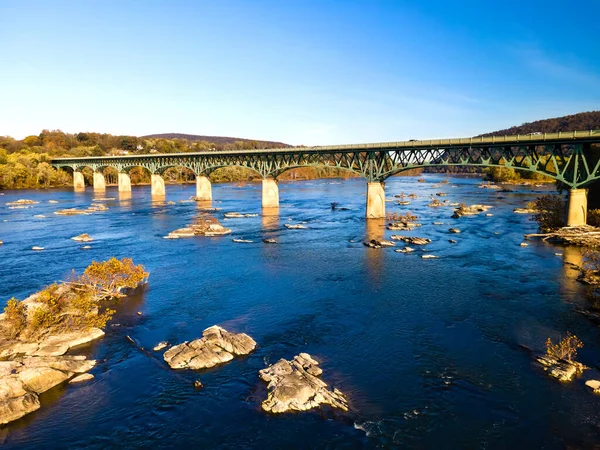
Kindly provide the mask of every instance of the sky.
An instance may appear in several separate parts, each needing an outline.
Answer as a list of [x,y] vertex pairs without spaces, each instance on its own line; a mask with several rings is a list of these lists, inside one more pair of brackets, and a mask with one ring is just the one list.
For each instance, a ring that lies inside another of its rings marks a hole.
[[600,36],[596,18],[600,16],[600,1],[479,1],[429,0],[425,2],[362,0],[214,0],[210,1],[152,0],[0,0],[0,134],[21,138],[49,129],[135,135],[172,132],[271,140],[296,145],[320,145],[472,136],[540,119],[600,109]]

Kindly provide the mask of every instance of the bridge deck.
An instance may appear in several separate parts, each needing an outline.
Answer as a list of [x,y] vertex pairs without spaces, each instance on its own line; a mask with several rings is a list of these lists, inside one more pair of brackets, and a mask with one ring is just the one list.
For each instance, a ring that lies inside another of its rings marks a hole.
[[172,157],[183,156],[204,156],[260,154],[271,154],[276,153],[285,154],[301,152],[312,153],[339,151],[343,152],[361,150],[369,151],[378,150],[404,150],[423,149],[421,150],[470,146],[495,145],[539,145],[556,143],[567,144],[571,143],[600,142],[600,130],[591,130],[587,131],[581,131],[550,133],[519,135],[459,138],[430,140],[417,140],[390,142],[339,145],[325,146],[279,148],[268,149],[203,152],[170,153],[166,154],[121,155],[117,156],[53,158],[52,162],[59,162],[89,160],[131,159],[166,156]]

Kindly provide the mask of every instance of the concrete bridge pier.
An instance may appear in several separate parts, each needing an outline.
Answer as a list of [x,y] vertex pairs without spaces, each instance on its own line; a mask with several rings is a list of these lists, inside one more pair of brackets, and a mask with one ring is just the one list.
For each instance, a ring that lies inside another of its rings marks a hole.
[[279,194],[277,182],[274,178],[262,179],[262,208],[279,208]]
[[212,186],[210,180],[205,176],[196,176],[196,201],[212,201]]
[[84,191],[85,189],[85,183],[83,173],[79,171],[74,171],[73,173],[74,189],[76,192]]
[[378,219],[385,218],[385,191],[384,189],[385,183],[375,181],[377,182],[367,182],[366,217],[368,219]]
[[569,189],[569,197],[567,207],[567,226],[576,226],[585,225],[587,222],[587,189]]
[[151,195],[154,196],[165,196],[166,193],[165,188],[165,184],[164,180],[162,176],[158,174],[152,174],[151,177]]
[[131,192],[131,182],[129,174],[125,173],[118,173],[118,191],[121,192]]
[[106,185],[104,175],[102,172],[96,172],[96,170],[93,174],[93,186],[94,190],[104,190],[106,189]]

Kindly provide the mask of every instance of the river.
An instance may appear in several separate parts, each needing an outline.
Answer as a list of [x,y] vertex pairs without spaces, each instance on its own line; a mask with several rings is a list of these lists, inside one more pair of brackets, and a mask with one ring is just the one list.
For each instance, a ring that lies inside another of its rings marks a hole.
[[[600,444],[600,401],[579,380],[564,385],[546,376],[520,344],[543,351],[545,340],[571,331],[584,342],[579,361],[596,368],[600,345],[597,328],[573,309],[583,301],[583,288],[563,262],[569,250],[535,241],[522,248],[523,234],[537,230],[529,216],[511,212],[551,188],[519,187],[509,194],[476,187],[480,179],[426,175],[427,183],[418,183],[415,177],[393,177],[386,183],[386,194],[415,193],[420,196],[406,207],[387,202],[388,212],[412,211],[423,226],[407,234],[432,238],[427,250],[439,259],[421,259],[421,250],[411,254],[363,247],[365,237],[389,236],[378,221],[364,220],[365,182],[359,179],[282,182],[280,215],[221,221],[234,232],[228,237],[167,240],[162,237],[192,221],[198,212],[196,203],[182,202],[194,194],[194,186],[167,185],[167,201],[152,202],[148,187],[134,187],[130,199],[120,199],[115,187],[106,190],[108,211],[68,218],[52,214],[59,208],[89,205],[94,197],[93,190],[7,191],[0,198],[0,302],[14,296],[22,299],[50,283],[70,277],[71,269],[81,271],[93,260],[130,256],[151,271],[147,290],[121,307],[103,339],[79,352],[99,360],[92,382],[55,389],[41,396],[42,409],[2,429],[4,448],[378,448],[547,448],[584,447]],[[348,395],[352,410],[347,413],[329,410],[270,416],[259,409],[267,390],[256,374],[267,365],[306,351],[322,363],[323,380]],[[250,355],[206,371],[172,371],[159,353],[142,351],[126,339],[127,334],[147,350],[163,339],[173,344],[200,337],[202,330],[214,324],[252,336],[260,346]],[[224,212],[260,213],[260,184],[213,184],[215,215],[221,219]],[[430,195],[440,191],[448,193],[441,201],[491,204],[493,216],[479,215],[451,220],[452,207],[427,208]],[[8,209],[4,203],[23,197],[41,202],[28,209]],[[69,238],[84,232],[95,238],[88,251]],[[288,230],[283,224],[307,221],[305,230]],[[251,238],[255,243],[233,243],[231,237]],[[266,237],[275,237],[280,244],[262,244]],[[199,378],[206,387],[197,391],[192,385]],[[331,211],[331,201],[349,210]],[[448,234],[449,227],[459,227],[461,234]],[[33,245],[45,247],[43,252],[30,251]],[[450,182],[435,188],[433,183],[443,180]]]

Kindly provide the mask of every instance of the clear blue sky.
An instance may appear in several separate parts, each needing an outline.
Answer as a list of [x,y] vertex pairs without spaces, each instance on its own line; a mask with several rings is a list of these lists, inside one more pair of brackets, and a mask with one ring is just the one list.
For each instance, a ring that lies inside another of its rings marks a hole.
[[167,132],[230,136],[281,141],[292,144],[333,144],[444,137],[469,136],[543,118],[600,109],[600,3],[596,0],[563,2],[506,0],[501,2],[436,0],[424,2],[385,1],[269,0],[158,1],[152,0],[54,1],[0,0],[0,134],[19,138],[51,128],[68,132],[89,131],[136,135]]

